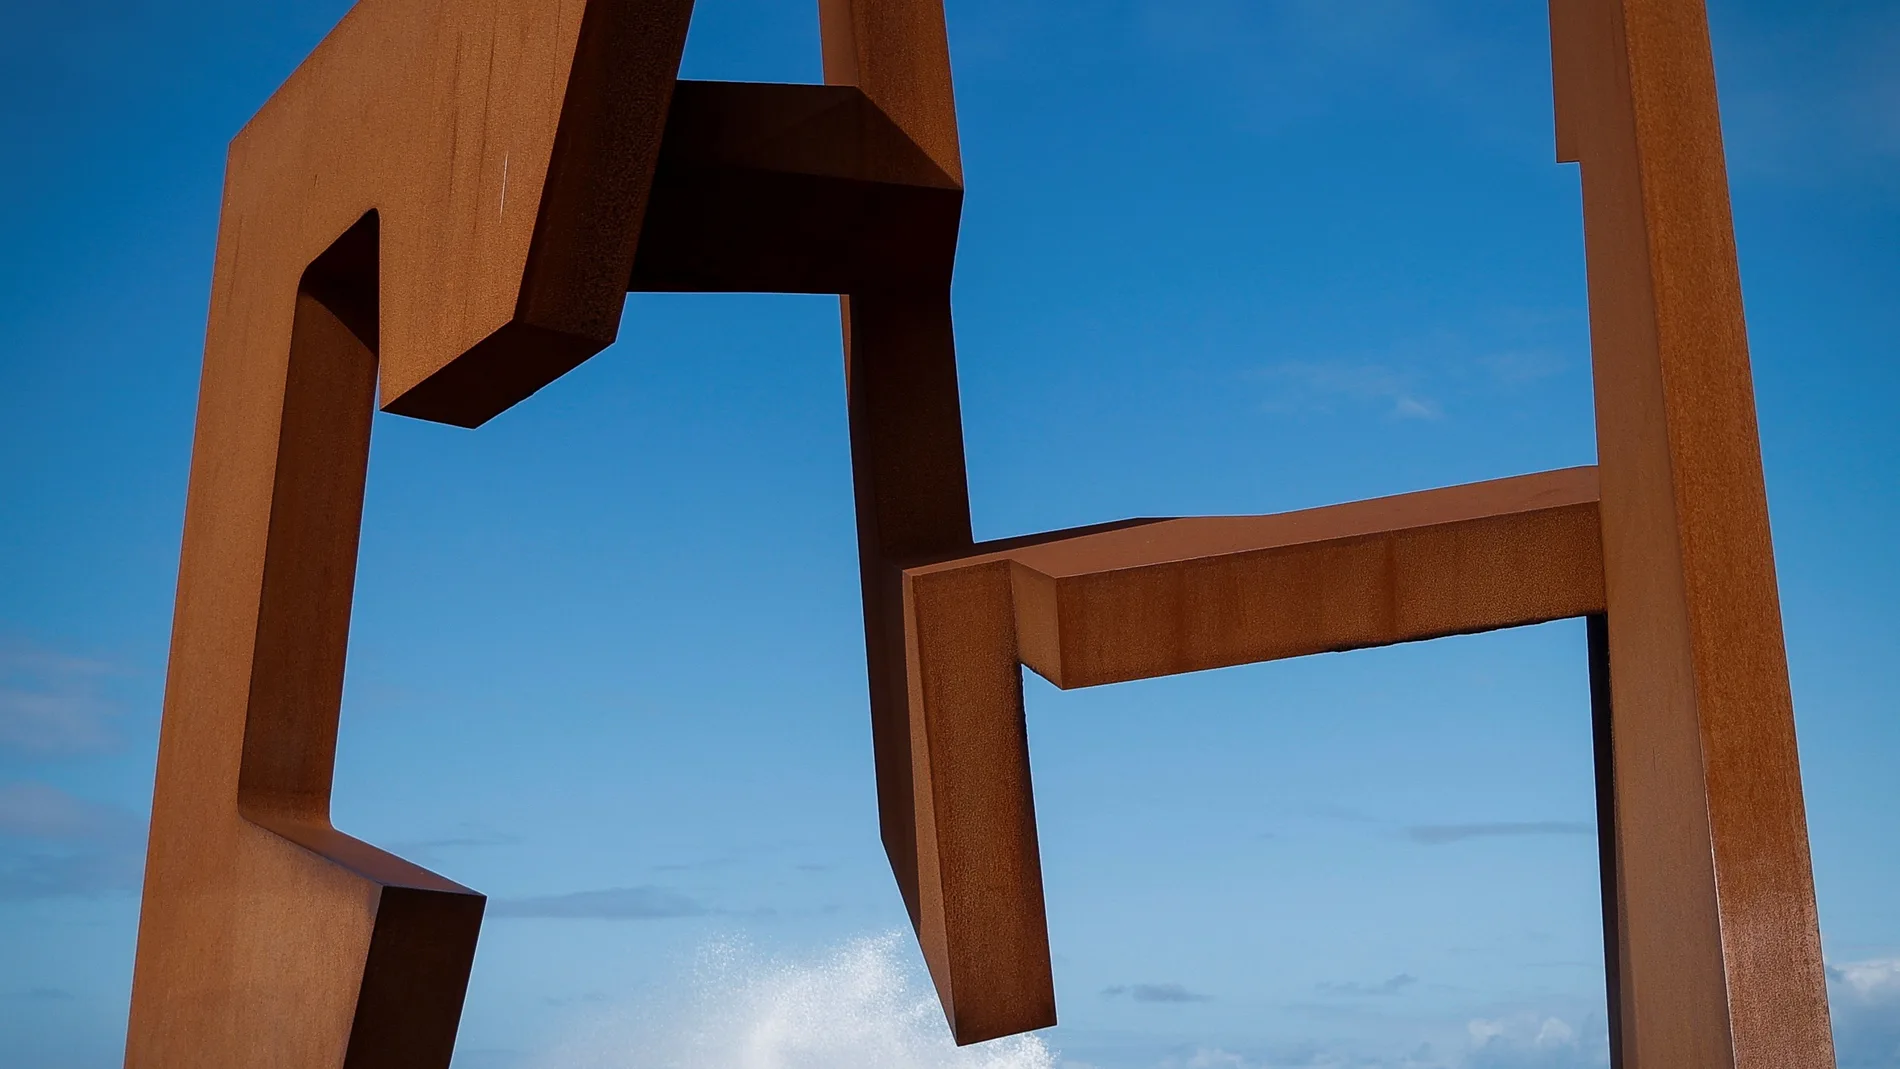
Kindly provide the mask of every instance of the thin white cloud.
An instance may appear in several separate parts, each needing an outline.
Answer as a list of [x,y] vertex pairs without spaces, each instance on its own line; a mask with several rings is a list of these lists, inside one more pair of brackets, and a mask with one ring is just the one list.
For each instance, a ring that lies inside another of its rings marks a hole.
[[417,861],[439,861],[447,850],[479,849],[517,845],[521,840],[519,836],[476,823],[465,823],[453,831],[435,837],[395,841],[386,845],[388,849],[400,856]]
[[1316,1043],[1296,1043],[1244,1054],[1217,1047],[1202,1046],[1183,1056],[1172,1057],[1161,1062],[1156,1069],[1452,1069],[1455,1064],[1433,1057],[1428,1044],[1397,1058],[1369,1056],[1348,1053]]
[[89,849],[66,853],[37,853],[15,858],[0,857],[0,902],[80,897],[139,890],[143,873],[142,851],[130,848],[106,849]]
[[1527,1012],[1499,1018],[1473,1018],[1466,1026],[1470,1044],[1462,1065],[1471,1069],[1596,1069],[1609,1064],[1606,1036],[1594,1035],[1587,1040],[1579,1026],[1556,1016]]
[[64,791],[43,783],[20,782],[0,785],[0,836],[40,839],[89,839],[122,834],[130,818],[128,814],[84,801]]
[[1535,382],[1562,374],[1570,369],[1570,363],[1557,353],[1547,349],[1526,349],[1501,352],[1480,357],[1477,362],[1484,372],[1501,384],[1512,385]]
[[574,1030],[565,1043],[528,1063],[540,1069],[629,1069],[652,1066],[704,1069],[771,1066],[780,1069],[1054,1069],[1059,1063],[1040,1038],[1028,1034],[960,1048],[952,1041],[934,992],[918,967],[908,932],[854,941],[812,958],[788,961],[763,959],[738,944],[715,945],[704,952],[699,967],[622,1008],[603,1009]]
[[1889,186],[1894,182],[1894,163],[1900,159],[1900,65],[1893,60],[1900,51],[1900,11],[1871,5],[1857,10],[1830,5],[1791,5],[1736,22],[1724,59],[1724,117],[1729,151],[1740,180],[1824,188],[1844,180]]
[[136,815],[116,808],[88,802],[47,784],[26,782],[0,785],[0,901],[34,900],[132,890],[139,886],[143,865],[143,824]]
[[1408,973],[1401,973],[1377,982],[1351,981],[1340,983],[1325,982],[1318,985],[1318,990],[1327,994],[1350,996],[1390,996],[1399,994],[1417,983],[1417,978]]
[[1365,356],[1283,360],[1250,373],[1269,388],[1262,407],[1271,412],[1310,412],[1326,415],[1356,409],[1398,420],[1441,420],[1450,407],[1495,406],[1581,366],[1561,354],[1561,346],[1544,343],[1569,320],[1533,311],[1514,310],[1494,314],[1492,322],[1476,328],[1487,340],[1468,338],[1463,332],[1437,331],[1403,339]]
[[1328,412],[1341,403],[1384,410],[1387,416],[1403,419],[1439,419],[1444,413],[1439,403],[1421,390],[1416,374],[1377,363],[1357,363],[1340,360],[1286,361],[1261,370],[1260,376],[1275,387],[1274,394],[1264,405],[1270,411],[1309,410]]
[[1564,821],[1535,821],[1531,822],[1486,822],[1478,823],[1417,825],[1406,827],[1403,832],[1406,838],[1425,845],[1441,845],[1480,838],[1536,836],[1590,836],[1597,832],[1592,823]]
[[1114,997],[1126,995],[1136,1002],[1173,1004],[1211,1001],[1211,996],[1193,991],[1178,983],[1166,982],[1162,983],[1141,983],[1111,986],[1102,992],[1105,996]]
[[1469,1018],[1462,1026],[1455,1026],[1407,1049],[1379,1052],[1320,1042],[1282,1044],[1239,1052],[1207,1045],[1161,1061],[1156,1069],[1608,1069],[1607,1041],[1598,1019],[1595,1030],[1561,1016],[1527,1011],[1496,1017]]
[[1854,997],[1870,1000],[1888,998],[1900,1003],[1900,957],[1875,959],[1828,966],[1828,978]]
[[101,662],[67,656],[20,644],[0,644],[0,750],[13,750],[35,755],[73,754],[109,748],[119,741],[112,724],[116,710],[99,692],[99,682],[111,673],[111,667]]
[[589,891],[566,894],[503,899],[491,903],[487,911],[490,916],[514,918],[635,920],[663,919],[706,915],[711,910],[697,900],[673,890],[651,886],[640,886]]
[[1837,1060],[1840,1069],[1889,1069],[1900,1064],[1900,957],[1883,957],[1831,964],[1827,967]]

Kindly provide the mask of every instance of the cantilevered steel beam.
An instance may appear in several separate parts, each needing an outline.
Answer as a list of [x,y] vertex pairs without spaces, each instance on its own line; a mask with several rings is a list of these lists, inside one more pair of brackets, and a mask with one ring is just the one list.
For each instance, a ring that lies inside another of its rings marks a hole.
[[1605,603],[1594,468],[1580,468],[1272,516],[1131,521],[1081,533],[1059,533],[978,546],[968,555],[903,570],[920,941],[956,1034],[965,1039],[991,1038],[1053,1023],[1054,995],[1040,874],[1019,663],[1066,689],[1332,651],[1348,650],[1601,613]]

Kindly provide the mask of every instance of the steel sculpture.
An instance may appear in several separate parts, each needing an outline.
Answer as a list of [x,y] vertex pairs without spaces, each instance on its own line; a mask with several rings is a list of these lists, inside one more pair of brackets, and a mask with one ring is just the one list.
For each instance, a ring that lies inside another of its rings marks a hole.
[[129,1067],[447,1066],[482,913],[482,896],[334,830],[328,806],[372,409],[476,427],[612,342],[627,290],[835,292],[841,299],[880,815],[887,852],[956,1039],[968,1043],[1055,1023],[1022,702],[1021,665],[1070,688],[1582,616],[1588,618],[1613,1048],[1619,1065],[1649,1069],[1783,1069],[1832,1065],[1825,991],[1705,13],[1701,0],[1551,0],[1559,160],[1582,163],[1600,465],[1275,516],[1133,521],[978,545],[971,530],[948,296],[963,187],[941,0],[820,0],[825,86],[677,81],[692,0],[361,0],[231,144],[186,521],[127,1049]]

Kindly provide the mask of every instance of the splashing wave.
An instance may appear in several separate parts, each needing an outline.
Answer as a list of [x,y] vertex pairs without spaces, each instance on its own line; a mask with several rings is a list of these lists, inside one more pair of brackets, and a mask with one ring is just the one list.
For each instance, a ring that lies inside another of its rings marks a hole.
[[894,934],[853,941],[814,962],[764,961],[735,943],[718,945],[705,952],[684,997],[675,1005],[645,1007],[641,1012],[602,1019],[594,1030],[539,1062],[540,1069],[1055,1069],[1055,1057],[1040,1039],[1027,1035],[959,1049],[952,1042],[933,993],[906,963],[904,940]]

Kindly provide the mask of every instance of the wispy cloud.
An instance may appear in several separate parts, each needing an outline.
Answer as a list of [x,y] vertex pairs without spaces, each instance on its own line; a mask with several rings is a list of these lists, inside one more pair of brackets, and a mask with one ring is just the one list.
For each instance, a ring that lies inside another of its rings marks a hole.
[[458,1045],[454,1055],[454,1064],[460,1069],[516,1069],[522,1065],[523,1051],[511,1048],[489,1047],[470,1049]]
[[0,858],[0,902],[72,897],[87,897],[103,893],[137,891],[142,880],[142,853],[131,849],[110,850],[88,850],[69,853],[36,853],[17,858]]
[[1301,810],[1299,815],[1312,819],[1344,822],[1349,823],[1374,823],[1376,818],[1361,809],[1337,803],[1323,802],[1308,806]]
[[1180,983],[1141,983],[1112,986],[1104,989],[1102,994],[1108,997],[1120,997],[1125,995],[1138,1003],[1190,1003],[1211,1001],[1211,996],[1190,990]]
[[1870,999],[1888,998],[1900,1003],[1900,958],[1885,958],[1827,966],[1828,978],[1855,997]]
[[136,815],[116,808],[89,803],[47,784],[17,783],[0,786],[0,902],[86,895],[138,889],[143,867],[143,825]]
[[1471,1046],[1462,1064],[1470,1069],[1599,1069],[1608,1062],[1606,1033],[1585,1033],[1576,1025],[1559,1017],[1525,1013],[1509,1017],[1471,1019],[1466,1026]]
[[1253,370],[1248,376],[1268,388],[1262,407],[1269,412],[1333,415],[1356,411],[1395,420],[1442,420],[1451,409],[1504,406],[1583,365],[1564,356],[1556,339],[1575,325],[1568,318],[1535,310],[1515,309],[1493,314],[1489,321],[1474,325],[1478,338],[1461,331],[1433,331],[1397,339],[1363,355],[1287,359]]
[[449,848],[467,848],[500,846],[517,844],[522,841],[519,836],[496,832],[489,832],[420,840],[414,840],[401,844],[406,847],[421,850],[429,850]]
[[1900,956],[1830,964],[1826,970],[1832,992],[1831,1004],[1838,1064],[1843,1069],[1889,1069],[1900,1055]]
[[35,755],[75,754],[109,748],[117,743],[118,736],[112,725],[117,710],[100,694],[100,681],[113,672],[104,662],[67,656],[17,643],[0,643],[0,750],[13,750]]
[[1422,1045],[1409,1053],[1382,1057],[1346,1052],[1335,1045],[1305,1041],[1276,1043],[1245,1054],[1216,1047],[1200,1047],[1187,1054],[1170,1057],[1160,1062],[1157,1069],[1448,1069],[1460,1063],[1435,1057],[1429,1044]]
[[566,894],[503,899],[491,902],[487,910],[488,916],[515,918],[640,920],[701,916],[713,911],[696,899],[673,890],[652,886],[640,886],[589,891]]
[[0,836],[40,839],[92,838],[118,829],[124,816],[116,811],[89,803],[47,784],[32,782],[18,782],[0,785]]
[[825,1069],[1056,1069],[1058,1062],[1037,1035],[1021,1035],[965,1047],[955,1046],[926,977],[915,967],[911,933],[907,931],[871,939],[859,939],[813,957],[764,959],[742,942],[722,941],[706,947],[690,970],[638,992],[638,1008],[611,1003],[581,1017],[582,1027],[566,1029],[560,1045],[520,1064],[537,1069],[626,1069],[633,1066],[818,1067]]
[[70,1001],[76,998],[73,993],[64,989],[51,987],[34,987],[25,990],[10,992],[0,996],[8,999],[37,1002],[55,1002]]
[[1381,981],[1370,983],[1355,981],[1340,983],[1324,982],[1318,985],[1318,991],[1327,994],[1349,996],[1394,996],[1418,983],[1417,978],[1407,973],[1401,973]]
[[454,831],[437,837],[392,842],[388,844],[388,849],[400,856],[414,860],[439,858],[445,850],[478,849],[515,845],[522,841],[519,836],[476,824],[466,824]]
[[1562,374],[1570,370],[1571,363],[1549,349],[1521,349],[1494,353],[1479,357],[1476,363],[1487,376],[1498,384],[1508,386],[1532,383]]
[[1388,417],[1404,419],[1438,419],[1444,415],[1440,404],[1422,391],[1419,374],[1379,363],[1357,363],[1341,360],[1287,361],[1262,369],[1260,376],[1274,387],[1274,395],[1264,405],[1270,411],[1314,410],[1326,412],[1341,403],[1382,409]]
[[1403,829],[1404,836],[1411,841],[1427,845],[1441,845],[1480,838],[1504,837],[1594,835],[1597,831],[1593,824],[1582,822],[1552,821],[1531,822],[1486,822],[1482,823],[1413,825]]
[[1900,14],[1887,5],[1788,5],[1784,8],[1767,8],[1739,22],[1727,41],[1723,112],[1733,166],[1743,181],[1758,179],[1794,186],[1830,186],[1843,180],[1889,186],[1895,181],[1893,164],[1900,159],[1900,67],[1893,59],[1900,51]]
[[734,855],[720,855],[693,860],[658,863],[651,866],[651,871],[672,873],[681,872],[699,872],[727,868],[739,862],[740,858]]

